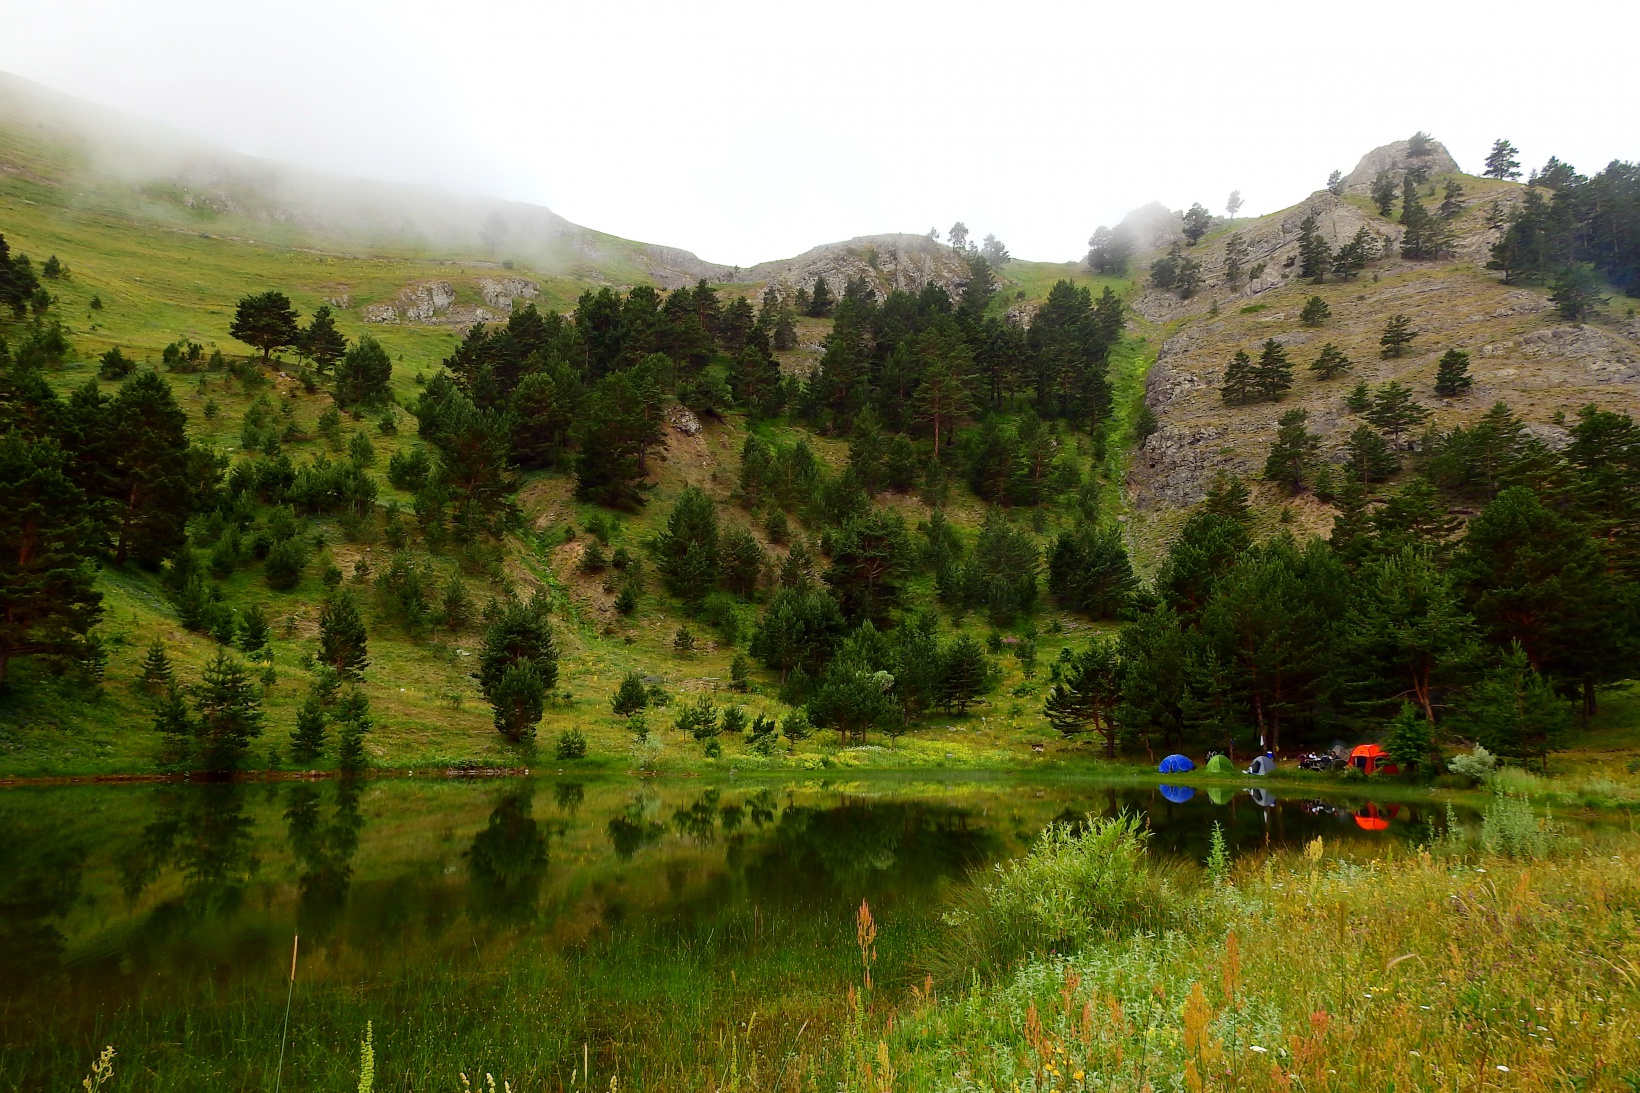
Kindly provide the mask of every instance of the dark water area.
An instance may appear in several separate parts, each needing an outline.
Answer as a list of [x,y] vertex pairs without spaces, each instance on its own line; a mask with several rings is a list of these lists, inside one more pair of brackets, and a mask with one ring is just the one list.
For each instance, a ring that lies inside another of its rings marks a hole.
[[[842,994],[860,973],[853,918],[864,900],[880,926],[878,980],[890,992],[918,980],[953,887],[997,860],[1022,854],[1046,823],[1135,810],[1148,817],[1154,854],[1202,861],[1217,822],[1234,854],[1325,838],[1385,846],[1422,840],[1439,818],[1418,807],[1358,800],[1278,799],[1266,791],[972,778],[833,782],[569,780],[562,778],[25,788],[0,791],[0,1089],[74,1087],[101,1046],[112,1043],[132,1089],[353,1089],[365,1023],[374,1029],[379,1089],[458,1089],[457,1071],[506,1073],[527,1088],[565,1088],[586,1059],[601,1089],[618,1072],[625,1087],[698,1088],[729,1053],[746,1051],[799,1067],[837,1019]],[[295,989],[289,979],[294,936],[300,936]]]

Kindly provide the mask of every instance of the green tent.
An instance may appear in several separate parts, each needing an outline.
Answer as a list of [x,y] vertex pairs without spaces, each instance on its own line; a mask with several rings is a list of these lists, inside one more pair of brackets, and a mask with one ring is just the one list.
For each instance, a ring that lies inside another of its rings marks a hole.
[[1235,768],[1229,759],[1224,754],[1216,754],[1210,758],[1206,765],[1206,769],[1209,773],[1230,774],[1235,773]]
[[1236,791],[1227,787],[1211,787],[1206,792],[1214,805],[1225,805],[1231,800]]

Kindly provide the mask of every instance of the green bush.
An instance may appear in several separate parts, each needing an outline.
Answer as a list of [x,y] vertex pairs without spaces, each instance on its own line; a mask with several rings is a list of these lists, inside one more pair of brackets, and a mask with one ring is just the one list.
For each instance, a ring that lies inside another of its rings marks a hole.
[[1074,951],[1090,941],[1123,930],[1142,930],[1163,924],[1174,897],[1167,882],[1146,866],[1147,831],[1138,815],[1124,813],[1111,819],[1089,816],[1084,826],[1057,822],[1042,831],[1026,857],[998,865],[990,876],[971,885],[942,919],[953,932],[939,959],[958,962],[948,969],[1002,967],[1024,954]]
[[1552,856],[1568,841],[1563,827],[1555,822],[1547,809],[1541,818],[1536,814],[1526,797],[1499,791],[1483,815],[1480,839],[1481,847],[1488,852],[1515,858],[1540,859]]
[[555,757],[560,760],[577,760],[585,757],[587,753],[587,742],[585,736],[578,729],[571,727],[560,733],[557,739],[555,749]]

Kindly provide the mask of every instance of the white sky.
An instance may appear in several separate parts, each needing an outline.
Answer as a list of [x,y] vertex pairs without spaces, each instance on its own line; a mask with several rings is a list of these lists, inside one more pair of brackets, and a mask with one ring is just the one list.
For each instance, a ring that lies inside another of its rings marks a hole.
[[590,227],[744,266],[864,233],[945,229],[960,217],[978,237],[993,231],[1021,258],[1077,259],[1092,229],[1153,198],[1178,209],[1197,199],[1220,213],[1229,190],[1241,188],[1251,215],[1293,204],[1373,147],[1423,128],[1445,141],[1463,168],[1476,172],[1494,137],[1510,137],[1531,167],[1555,153],[1587,172],[1640,154],[1633,71],[1640,7],[1634,0],[1463,3],[1195,2],[871,2],[734,3],[705,0],[535,0],[529,4],[356,0],[0,0],[0,69],[257,154],[324,169],[537,202]]

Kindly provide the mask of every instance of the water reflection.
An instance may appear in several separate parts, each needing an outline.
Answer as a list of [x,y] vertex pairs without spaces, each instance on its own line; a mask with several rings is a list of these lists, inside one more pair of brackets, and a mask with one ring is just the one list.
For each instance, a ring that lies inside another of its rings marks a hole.
[[504,795],[491,812],[486,827],[476,834],[466,854],[474,907],[485,917],[500,921],[524,921],[534,916],[548,865],[548,829],[533,816],[534,782],[530,782]]
[[[363,821],[359,806],[361,783],[348,778],[335,783],[334,788],[303,782],[289,788],[285,815],[289,846],[302,871],[298,881],[297,928],[300,933],[317,940],[332,934],[347,902],[353,872],[352,859],[357,850]],[[334,803],[327,818],[323,804],[323,796],[333,794]]]

